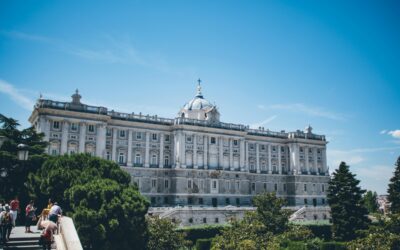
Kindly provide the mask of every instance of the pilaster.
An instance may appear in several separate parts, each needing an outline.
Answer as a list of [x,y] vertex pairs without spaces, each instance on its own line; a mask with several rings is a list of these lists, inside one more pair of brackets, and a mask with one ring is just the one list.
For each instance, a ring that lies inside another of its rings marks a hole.
[[277,145],[278,157],[278,170],[279,174],[282,174],[282,169],[281,154],[281,146],[279,145]]
[[229,166],[231,171],[235,170],[234,169],[233,158],[233,140],[231,137],[229,140]]
[[271,174],[272,174],[272,156],[271,151],[272,151],[271,149],[272,145],[270,144],[268,144],[268,173]]
[[60,154],[63,155],[67,153],[68,137],[69,124],[68,121],[64,120],[62,123],[62,130],[61,143],[61,147]]
[[259,143],[256,143],[256,169],[257,173],[260,173],[261,172],[260,169],[259,152]]
[[82,122],[81,124],[80,122],[79,133],[80,131],[79,138],[79,153],[84,153],[85,151],[86,134],[86,124]]
[[132,130],[128,130],[128,144],[127,161],[127,165],[128,167],[132,167],[133,166],[132,161],[132,142],[133,132]]
[[116,153],[117,145],[117,140],[118,132],[117,128],[113,128],[112,146],[112,161],[117,162],[117,151]]
[[193,166],[196,170],[198,168],[197,157],[197,136],[195,133],[193,136]]
[[145,134],[146,137],[145,138],[146,142],[145,140],[145,160],[144,167],[148,168],[149,166],[150,150],[150,132],[147,131]]
[[160,143],[159,160],[159,168],[163,168],[164,166],[164,134],[162,133],[160,133]]
[[98,129],[95,131],[97,132],[96,139],[96,156],[101,157],[99,158],[104,158],[104,154],[106,145],[106,129],[105,124],[100,124],[99,126],[98,124]]
[[206,135],[204,135],[203,142],[203,147],[204,145],[203,150],[204,150],[203,155],[204,159],[203,157],[203,163],[204,169],[208,169],[208,136]]

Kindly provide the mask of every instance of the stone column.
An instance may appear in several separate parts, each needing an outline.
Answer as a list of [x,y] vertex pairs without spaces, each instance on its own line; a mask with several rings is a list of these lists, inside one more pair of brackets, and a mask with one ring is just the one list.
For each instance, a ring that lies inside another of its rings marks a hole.
[[79,153],[84,153],[85,151],[86,134],[86,125],[83,121],[81,124],[80,122],[79,135]]
[[259,152],[259,143],[256,143],[256,169],[257,173],[260,173],[261,172],[260,169]]
[[281,146],[279,145],[277,145],[278,157],[278,170],[279,174],[282,174],[282,169],[281,154]]
[[117,140],[118,132],[117,128],[113,128],[113,132],[112,145],[112,161],[117,162]]
[[223,136],[219,137],[219,167],[223,169],[223,137],[221,137]]
[[247,140],[245,143],[245,171],[247,171],[248,173],[249,169],[249,146]]
[[233,138],[230,138],[229,141],[229,166],[231,171],[235,170],[234,169],[233,158]]
[[241,139],[240,142],[240,171],[244,171],[245,167],[245,144],[244,139]]
[[193,168],[197,169],[198,168],[197,157],[197,136],[195,133],[193,136]]
[[308,174],[310,174],[309,163],[309,157],[308,153],[309,149],[308,147],[304,147],[305,153],[305,165],[307,173]]
[[133,132],[132,130],[128,130],[128,144],[127,161],[127,165],[128,167],[132,167],[133,166],[132,161],[132,142]]
[[180,167],[179,148],[178,134],[175,130],[173,134],[173,160],[174,168],[178,168]]
[[295,144],[295,163],[297,171],[296,170],[297,174],[300,174],[300,160],[299,153],[300,155],[299,149],[299,145],[297,144]]
[[162,133],[160,133],[160,143],[159,160],[159,168],[163,168],[164,166],[164,134]]
[[327,171],[327,162],[326,149],[324,148],[321,153],[322,153],[322,162],[321,166],[322,164],[321,171],[322,173],[326,173],[324,172]]
[[40,117],[39,127],[38,131],[42,133],[44,133],[44,141],[49,141],[50,135],[50,121],[45,118],[46,117],[42,117],[44,116]]
[[182,131],[180,134],[180,150],[181,166],[182,168],[186,168],[186,142],[185,133]]
[[104,124],[99,124],[97,131],[96,140],[96,156],[101,157],[99,158],[104,158],[105,149],[106,147],[106,128]]
[[268,173],[271,174],[272,174],[272,155],[271,151],[272,151],[271,149],[272,145],[270,144],[268,144]]
[[317,171],[318,165],[318,157],[317,152],[318,148],[313,148],[313,149],[314,165],[313,163],[314,167],[313,171],[315,171],[313,172]]
[[147,131],[145,134],[146,134],[146,138],[145,151],[145,160],[144,167],[148,168],[150,165],[149,166],[150,152],[150,132]]
[[203,163],[204,169],[208,169],[208,136],[206,135],[204,135],[203,142]]
[[61,147],[60,154],[63,155],[67,153],[68,140],[68,136],[69,124],[66,120],[62,122],[62,130],[61,143]]

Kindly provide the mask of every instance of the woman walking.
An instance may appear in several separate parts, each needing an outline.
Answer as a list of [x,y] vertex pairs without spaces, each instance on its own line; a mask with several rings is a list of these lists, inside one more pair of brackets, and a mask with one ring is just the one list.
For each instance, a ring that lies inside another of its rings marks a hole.
[[31,232],[30,227],[32,223],[32,221],[36,219],[36,215],[35,214],[36,208],[34,206],[34,202],[32,199],[28,205],[27,205],[25,210],[26,214],[25,225],[25,233],[32,233],[32,230]]

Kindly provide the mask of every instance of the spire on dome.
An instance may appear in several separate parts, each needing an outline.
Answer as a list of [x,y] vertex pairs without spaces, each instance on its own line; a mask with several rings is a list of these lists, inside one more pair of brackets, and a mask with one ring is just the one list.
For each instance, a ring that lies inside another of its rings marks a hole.
[[203,96],[201,92],[201,80],[199,77],[198,82],[197,89],[197,93],[196,97],[203,98]]

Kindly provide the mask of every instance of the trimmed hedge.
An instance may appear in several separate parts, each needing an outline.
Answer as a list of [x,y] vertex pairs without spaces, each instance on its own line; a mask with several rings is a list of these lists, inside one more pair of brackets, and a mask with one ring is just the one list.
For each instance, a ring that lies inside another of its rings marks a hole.
[[178,232],[183,232],[185,235],[185,239],[191,241],[193,245],[199,239],[209,239],[213,238],[218,234],[220,234],[222,230],[227,226],[225,225],[204,225],[206,226],[202,226],[186,227],[177,229]]
[[195,249],[198,250],[209,250],[211,248],[212,238],[208,239],[198,239],[196,242]]

